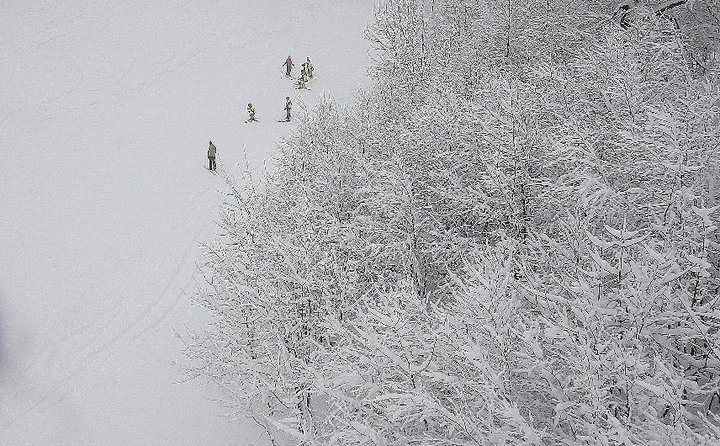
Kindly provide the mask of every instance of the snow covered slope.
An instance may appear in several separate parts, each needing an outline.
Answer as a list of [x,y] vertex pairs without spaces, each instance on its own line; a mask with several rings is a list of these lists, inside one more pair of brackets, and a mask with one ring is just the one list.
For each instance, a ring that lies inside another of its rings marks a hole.
[[[253,427],[227,423],[209,388],[199,382],[179,383],[184,379],[174,362],[183,358],[173,331],[196,325],[203,312],[192,308],[183,295],[199,277],[195,264],[199,256],[198,243],[212,237],[223,183],[205,169],[208,139],[218,147],[219,162],[230,168],[238,163],[244,145],[255,168],[272,153],[275,140],[295,124],[280,123],[286,96],[312,105],[323,92],[347,99],[356,88],[366,85],[367,45],[361,35],[372,14],[374,0],[308,0],[301,3],[282,0],[99,1],[83,0],[25,2],[12,0],[0,3],[0,195],[0,444],[260,444]],[[290,53],[298,64],[310,55],[317,73],[312,91],[296,91],[282,75],[281,64]],[[246,103],[255,103],[261,123],[244,125]]]

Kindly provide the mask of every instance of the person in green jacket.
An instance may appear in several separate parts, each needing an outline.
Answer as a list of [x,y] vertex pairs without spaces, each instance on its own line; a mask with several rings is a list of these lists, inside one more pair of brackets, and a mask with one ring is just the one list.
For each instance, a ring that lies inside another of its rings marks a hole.
[[216,152],[217,150],[212,141],[209,141],[208,154],[209,166],[209,170],[214,171],[216,170]]

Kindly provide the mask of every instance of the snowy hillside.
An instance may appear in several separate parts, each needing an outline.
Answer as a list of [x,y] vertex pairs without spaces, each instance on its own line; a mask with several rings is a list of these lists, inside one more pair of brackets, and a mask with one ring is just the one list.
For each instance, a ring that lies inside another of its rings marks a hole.
[[[254,427],[227,424],[222,408],[210,400],[213,391],[200,382],[178,383],[184,378],[174,363],[182,354],[172,331],[195,325],[202,312],[191,309],[183,293],[192,289],[197,277],[198,244],[213,237],[223,181],[205,170],[208,139],[218,147],[218,162],[230,171],[239,162],[244,145],[254,168],[260,170],[278,138],[295,125],[276,122],[283,116],[284,96],[292,96],[297,114],[303,103],[314,104],[324,92],[347,99],[356,88],[366,85],[367,45],[361,35],[372,14],[373,0],[287,2],[282,0],[254,1],[143,1],[105,2],[73,0],[62,2],[3,2],[0,6],[0,214],[0,444],[253,444]],[[281,64],[290,53],[298,64],[309,55],[318,74],[311,91],[297,92],[282,75]],[[246,103],[255,103],[261,123],[244,125]]]

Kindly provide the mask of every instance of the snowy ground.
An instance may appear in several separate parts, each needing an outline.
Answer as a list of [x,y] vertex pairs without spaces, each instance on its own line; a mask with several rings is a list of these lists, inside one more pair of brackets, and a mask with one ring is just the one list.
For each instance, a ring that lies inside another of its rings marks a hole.
[[[221,163],[230,170],[237,164],[244,144],[255,168],[272,153],[275,140],[295,124],[281,124],[285,96],[312,104],[324,92],[347,99],[357,87],[366,86],[367,46],[361,34],[371,17],[374,0],[307,0],[301,3],[281,0],[100,1],[96,0],[12,1],[0,3],[0,185],[0,444],[262,444],[254,427],[227,423],[220,406],[209,400],[213,390],[200,382],[179,383],[183,375],[173,362],[183,359],[173,331],[196,325],[204,314],[183,297],[197,278],[198,243],[213,237],[223,181],[205,170],[207,141],[214,140]],[[318,76],[311,92],[297,92],[282,75],[281,64],[289,53],[298,62],[311,55]],[[246,103],[254,102],[261,123],[244,125]]]

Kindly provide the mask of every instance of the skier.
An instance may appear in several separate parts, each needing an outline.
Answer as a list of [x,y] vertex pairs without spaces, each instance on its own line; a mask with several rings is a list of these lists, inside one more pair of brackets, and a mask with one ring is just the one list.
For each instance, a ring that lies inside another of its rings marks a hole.
[[291,56],[289,55],[283,65],[284,66],[286,67],[286,76],[290,77],[291,75],[291,70],[294,65],[292,61]]
[[291,118],[291,111],[292,103],[289,96],[287,97],[286,98],[286,104],[284,110],[285,108],[286,114],[286,121],[289,122],[290,122]]
[[295,88],[298,89],[307,89],[306,82],[307,81],[303,80],[307,78],[303,76],[301,76],[297,81],[295,85]]
[[307,57],[307,61],[305,65],[307,73],[310,79],[314,78],[313,77],[313,73],[314,69],[313,65],[312,65],[309,57]]
[[307,85],[308,79],[307,74],[304,68],[305,66],[303,63],[303,69],[301,75],[296,84],[296,88],[301,89],[305,89],[307,88],[306,83]]
[[209,141],[208,154],[209,166],[209,170],[214,171],[216,170],[216,152],[217,150],[212,141]]
[[249,119],[245,122],[256,121],[258,120],[255,118],[256,112],[256,110],[252,103],[248,103],[247,110],[249,114]]

